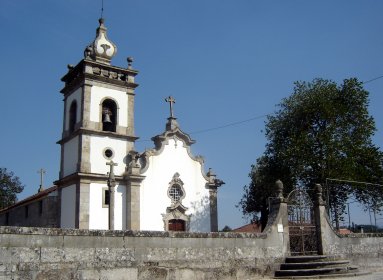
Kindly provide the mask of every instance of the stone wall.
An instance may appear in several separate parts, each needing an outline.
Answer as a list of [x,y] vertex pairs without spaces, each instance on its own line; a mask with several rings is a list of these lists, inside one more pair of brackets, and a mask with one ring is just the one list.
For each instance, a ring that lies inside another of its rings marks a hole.
[[265,275],[271,275],[277,264],[283,260],[284,252],[280,237],[274,234],[212,233],[109,231],[12,227],[0,227],[0,279],[98,279],[250,279],[258,279]]
[[322,242],[323,254],[330,255],[337,255],[350,260],[353,264],[358,266],[362,269],[370,271],[382,271],[383,267],[383,233],[371,233],[367,234],[356,233],[344,235],[337,234],[331,225],[324,206],[319,206],[320,217],[321,221],[320,229],[322,237]]
[[38,200],[34,200],[30,202],[12,207],[8,210],[4,211],[0,214],[0,226],[20,226],[51,227],[57,227],[58,214],[57,207],[58,200],[57,196],[51,196],[47,195]]

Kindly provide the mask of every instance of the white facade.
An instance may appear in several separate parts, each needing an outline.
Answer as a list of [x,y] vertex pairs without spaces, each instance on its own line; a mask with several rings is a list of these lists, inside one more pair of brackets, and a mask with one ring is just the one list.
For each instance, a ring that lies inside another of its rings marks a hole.
[[[134,151],[134,143],[137,138],[134,133],[134,103],[136,83],[135,78],[139,71],[132,69],[132,59],[128,57],[128,67],[123,68],[114,66],[110,63],[117,50],[116,46],[107,40],[105,22],[100,19],[96,37],[93,43],[86,48],[83,59],[75,66],[68,67],[68,72],[61,80],[66,84],[62,90],[65,104],[62,140],[58,141],[61,146],[61,163],[60,178],[57,183],[59,188],[61,217],[60,226],[69,228],[133,230],[181,230],[206,232],[217,230],[216,189],[224,182],[217,180],[211,170],[205,175],[202,158],[192,156],[190,148],[194,142],[188,135],[181,131],[171,111],[164,133],[153,137],[155,148],[141,153]],[[169,98],[170,106],[175,99]],[[103,48],[98,44],[103,41]]]
[[168,140],[161,151],[154,155],[149,156],[148,169],[142,173],[145,177],[141,185],[141,210],[140,221],[142,230],[165,230],[165,225],[163,219],[163,215],[165,215],[167,207],[171,206],[171,199],[168,195],[168,191],[174,174],[178,173],[180,178],[184,183],[183,188],[185,192],[185,196],[181,203],[188,208],[185,214],[190,216],[190,231],[210,231],[209,191],[206,187],[207,181],[202,173],[203,171],[201,162],[196,160],[189,155],[188,151],[189,147],[180,139],[176,137]]
[[78,144],[79,138],[80,137],[76,136],[64,144],[63,161],[63,176],[66,176],[75,173],[77,169],[78,157]]
[[114,167],[115,174],[120,176],[124,174],[126,164],[123,162],[126,160],[126,156],[127,145],[126,141],[117,139],[112,139],[106,136],[92,136],[90,139],[90,153],[91,173],[105,174],[109,171],[109,167],[106,164],[106,162],[111,160],[104,156],[104,151],[108,148],[112,150],[114,154],[112,158],[113,162],[117,163],[118,165]]

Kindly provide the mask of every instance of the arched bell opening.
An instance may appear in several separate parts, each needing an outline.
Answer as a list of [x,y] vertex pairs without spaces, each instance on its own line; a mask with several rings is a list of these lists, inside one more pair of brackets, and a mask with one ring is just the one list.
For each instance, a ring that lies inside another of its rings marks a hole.
[[105,131],[116,132],[117,120],[117,107],[116,103],[112,100],[111,99],[107,99],[103,101],[102,106],[102,130]]
[[71,133],[75,130],[75,126],[77,122],[77,105],[76,101],[73,101],[71,104],[69,111],[69,132]]

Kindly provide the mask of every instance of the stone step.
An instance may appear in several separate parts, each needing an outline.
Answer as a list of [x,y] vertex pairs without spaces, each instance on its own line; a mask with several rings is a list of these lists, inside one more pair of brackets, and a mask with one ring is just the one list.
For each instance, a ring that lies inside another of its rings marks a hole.
[[330,274],[326,275],[322,275],[302,276],[283,276],[275,277],[272,279],[325,279],[340,278],[344,279],[361,276],[372,274],[370,272],[360,271],[357,272],[339,273]]
[[357,270],[357,268],[355,267],[351,267],[341,266],[339,267],[329,267],[321,268],[305,269],[285,270],[279,270],[275,271],[275,275],[276,277],[287,276],[291,276],[289,277],[296,276],[314,276],[319,275],[340,274],[344,274],[348,273],[352,270]]
[[305,269],[309,269],[325,267],[332,267],[350,264],[348,260],[337,260],[335,261],[319,261],[307,262],[297,263],[299,262],[285,263],[281,264],[280,269],[281,270],[290,270]]
[[333,255],[306,255],[304,256],[291,256],[286,258],[285,263],[300,263],[309,262],[332,261],[340,260],[343,259],[339,256]]

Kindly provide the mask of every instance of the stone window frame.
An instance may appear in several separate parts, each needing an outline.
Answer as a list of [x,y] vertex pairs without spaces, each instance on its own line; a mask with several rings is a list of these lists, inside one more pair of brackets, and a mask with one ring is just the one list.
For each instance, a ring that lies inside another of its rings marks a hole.
[[[107,201],[105,201],[107,194],[105,193],[109,192],[109,187],[102,187],[102,208],[109,208],[109,203],[104,203]],[[110,200],[110,195],[109,198]]]
[[[120,108],[118,103],[117,100],[116,100],[110,96],[106,96],[100,100],[99,107],[99,128],[101,131],[112,132],[117,132],[118,124],[119,126],[119,112]],[[114,131],[108,131],[103,129],[103,105],[105,101],[111,101],[114,103],[115,107],[115,124]]]
[[[183,199],[184,199],[186,195],[185,190],[183,186],[184,184],[182,180],[180,179],[180,175],[177,171],[173,176],[172,180],[169,183],[168,189],[167,192],[168,197],[171,199],[171,204],[173,205],[177,203],[181,203]],[[179,198],[178,200],[174,200],[174,199],[171,194],[171,190],[177,186],[179,187],[182,194]]]
[[[115,154],[115,153],[114,149],[110,147],[105,147],[107,148],[104,148],[102,153],[104,158],[108,160],[110,160],[114,158]],[[105,153],[107,150],[111,150],[112,152],[112,156],[108,157],[107,157]]]

